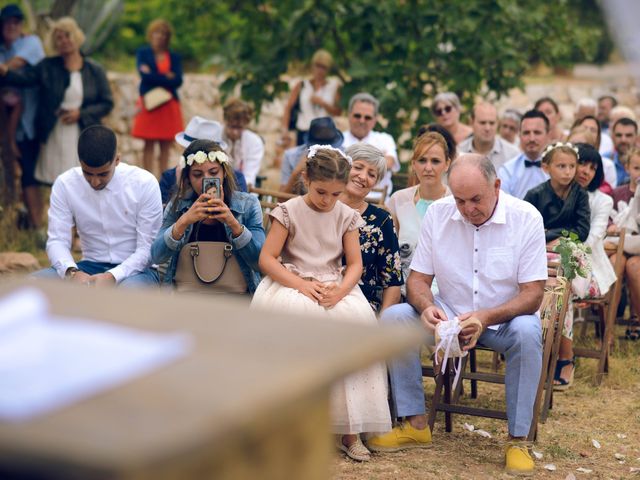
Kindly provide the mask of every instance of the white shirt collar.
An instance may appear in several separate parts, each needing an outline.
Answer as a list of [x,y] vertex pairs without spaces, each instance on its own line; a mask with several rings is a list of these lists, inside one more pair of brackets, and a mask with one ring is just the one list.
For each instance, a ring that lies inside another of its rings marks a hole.
[[120,191],[122,183],[121,179],[121,175],[120,163],[115,169],[113,176],[109,182],[105,187],[105,190],[108,190],[114,193],[118,193]]
[[506,224],[506,212],[503,197],[503,193],[499,190],[497,204],[493,213],[491,217],[484,223],[478,227],[472,224],[464,218],[456,206],[455,212],[453,214],[451,218],[456,221],[461,221],[466,224],[472,225],[476,228],[480,228],[493,223],[496,224]]

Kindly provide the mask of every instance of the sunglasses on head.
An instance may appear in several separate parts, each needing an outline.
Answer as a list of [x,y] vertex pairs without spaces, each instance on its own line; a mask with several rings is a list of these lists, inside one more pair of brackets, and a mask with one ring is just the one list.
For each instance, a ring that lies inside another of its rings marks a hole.
[[354,115],[353,113],[354,118],[359,120],[363,118],[364,118],[365,121],[369,121],[373,120],[373,117],[369,115],[363,115],[359,113],[355,113]]
[[434,110],[435,115],[439,117],[446,113],[450,113],[453,109],[453,107],[449,105],[442,108],[438,108]]

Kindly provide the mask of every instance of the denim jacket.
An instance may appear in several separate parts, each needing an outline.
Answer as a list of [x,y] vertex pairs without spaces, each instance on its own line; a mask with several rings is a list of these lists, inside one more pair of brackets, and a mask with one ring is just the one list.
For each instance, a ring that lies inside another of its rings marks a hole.
[[[259,273],[258,262],[260,252],[265,240],[265,234],[262,221],[262,213],[259,201],[255,196],[242,192],[234,192],[229,207],[235,218],[245,227],[243,231],[237,238],[233,238],[231,230],[225,223],[224,227],[228,238],[233,247],[233,252],[244,276],[250,293],[254,292],[261,278]],[[189,225],[181,239],[176,241],[171,235],[173,225],[192,205],[196,197],[192,196],[191,198],[179,200],[177,209],[173,211],[173,199],[168,203],[165,209],[163,222],[156,238],[151,247],[151,258],[153,263],[163,263],[170,259],[169,266],[164,277],[163,283],[172,284],[175,274],[178,260],[181,249],[188,242],[194,225]]]

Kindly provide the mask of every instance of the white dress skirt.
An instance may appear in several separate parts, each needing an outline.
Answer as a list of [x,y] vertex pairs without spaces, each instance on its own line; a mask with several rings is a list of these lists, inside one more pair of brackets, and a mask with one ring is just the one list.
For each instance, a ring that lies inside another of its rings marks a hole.
[[[58,176],[71,168],[79,166],[77,151],[77,146],[80,133],[79,123],[65,124],[58,119],[46,142],[41,148],[35,172],[35,178],[40,182],[51,185]],[[80,109],[83,99],[83,87],[80,71],[70,73],[70,83],[65,92],[63,100],[60,106],[60,110],[71,110]]]
[[[391,421],[389,408],[386,366],[382,363],[377,363],[366,369],[352,374],[335,383],[331,389],[330,400],[333,433],[342,435],[369,432],[381,433],[391,430]],[[298,314],[305,317],[313,315],[323,317],[330,321],[376,326],[378,322],[374,312],[358,286],[354,287],[350,293],[330,309],[321,306],[297,290],[283,286],[269,277],[264,277],[254,295],[251,308]]]

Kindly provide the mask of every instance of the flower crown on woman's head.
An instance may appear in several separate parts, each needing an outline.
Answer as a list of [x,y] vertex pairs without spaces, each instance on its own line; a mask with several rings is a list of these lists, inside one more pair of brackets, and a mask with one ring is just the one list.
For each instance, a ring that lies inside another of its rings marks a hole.
[[353,161],[351,157],[347,155],[341,150],[330,145],[320,145],[316,144],[311,146],[307,155],[308,160],[309,159],[313,158],[316,154],[318,150],[323,149],[332,150],[338,152],[343,158],[347,160],[350,165]]
[[211,151],[207,153],[201,150],[184,157],[184,155],[180,157],[179,162],[179,167],[184,169],[187,165],[191,166],[194,162],[198,164],[202,164],[206,161],[211,161],[209,162],[217,161],[221,164],[228,163],[229,159],[226,153],[222,151]]
[[569,142],[555,142],[548,145],[545,149],[542,154],[542,158],[544,158],[551,153],[555,149],[564,147],[569,148],[575,153],[578,160],[579,160],[579,151],[576,146]]

